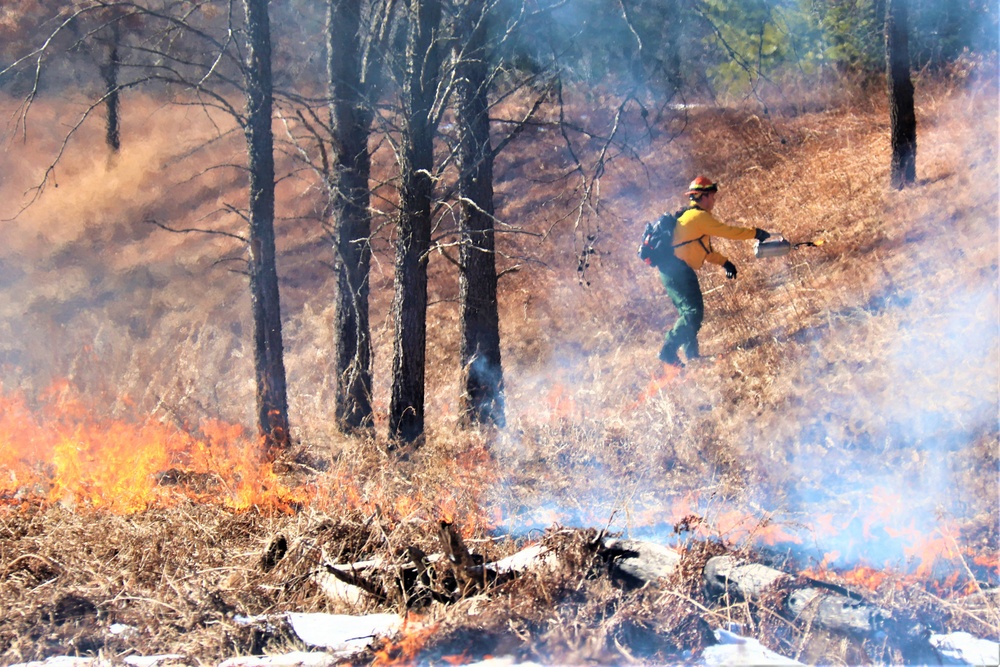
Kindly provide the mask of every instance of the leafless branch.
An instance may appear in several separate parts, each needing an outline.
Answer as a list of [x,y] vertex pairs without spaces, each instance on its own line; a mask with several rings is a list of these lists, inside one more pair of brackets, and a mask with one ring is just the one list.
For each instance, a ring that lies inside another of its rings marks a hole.
[[182,234],[183,233],[198,233],[216,235],[232,238],[244,243],[248,242],[246,238],[238,234],[217,230],[197,228],[174,228],[159,222],[154,219],[147,219],[146,222],[169,232]]

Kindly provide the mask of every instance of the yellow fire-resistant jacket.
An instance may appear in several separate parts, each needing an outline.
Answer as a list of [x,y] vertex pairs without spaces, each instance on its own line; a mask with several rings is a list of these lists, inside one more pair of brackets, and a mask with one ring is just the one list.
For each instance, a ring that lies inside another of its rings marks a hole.
[[718,221],[709,212],[693,206],[679,216],[673,237],[674,254],[695,270],[700,269],[706,260],[717,265],[722,265],[728,260],[725,256],[713,249],[711,242],[712,236],[736,240],[750,240],[755,238],[755,229],[729,226]]

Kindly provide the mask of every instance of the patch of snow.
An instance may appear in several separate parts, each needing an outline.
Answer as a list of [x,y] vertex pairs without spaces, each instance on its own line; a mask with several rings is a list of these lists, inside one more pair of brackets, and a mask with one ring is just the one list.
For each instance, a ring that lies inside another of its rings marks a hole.
[[512,656],[501,656],[488,658],[481,661],[466,664],[464,667],[544,667],[538,663],[532,662],[519,662]]
[[240,614],[236,614],[233,618],[234,622],[241,626],[245,626],[260,622],[265,622],[269,619],[269,615],[257,615],[249,616]]
[[327,653],[305,652],[298,651],[280,655],[268,656],[249,656],[232,658],[220,663],[217,667],[331,667],[339,661],[336,657]]
[[719,644],[706,648],[701,656],[704,664],[710,667],[735,666],[790,665],[802,665],[803,663],[787,658],[768,649],[755,639],[744,637],[725,629],[717,629],[713,632]]
[[288,612],[287,618],[295,634],[305,643],[313,646],[326,648],[339,652],[353,653],[363,650],[375,636],[389,636],[398,630],[403,621],[397,614],[373,614],[358,616],[317,613],[304,613]]
[[943,659],[943,664],[961,665],[994,666],[1000,665],[1000,643],[993,641],[977,638],[966,632],[955,632],[944,635],[932,634],[929,640]]
[[111,667],[112,663],[106,660],[99,658],[91,658],[71,656],[55,656],[42,661],[34,661],[26,663],[20,663],[9,666],[11,667]]
[[380,568],[384,563],[384,559],[379,558],[354,562],[352,563],[327,563],[327,566],[334,568],[340,571],[349,572],[354,572],[361,570],[372,568]]
[[109,630],[110,634],[115,635],[126,635],[134,633],[137,629],[132,626],[118,623],[114,623],[109,626]]
[[171,661],[180,661],[184,660],[185,656],[180,654],[161,654],[163,655],[143,656],[134,655],[124,658],[124,662],[135,667],[155,667],[162,662]]

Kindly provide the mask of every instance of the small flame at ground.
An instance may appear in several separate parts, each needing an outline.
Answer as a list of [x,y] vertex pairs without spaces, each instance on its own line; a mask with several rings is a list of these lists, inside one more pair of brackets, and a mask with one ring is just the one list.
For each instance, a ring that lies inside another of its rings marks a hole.
[[375,667],[380,667],[414,665],[419,654],[422,649],[438,627],[438,623],[425,623],[412,613],[406,617],[400,632],[400,636],[397,641],[391,641],[378,651],[372,664]]
[[625,407],[625,412],[632,412],[661,392],[677,378],[681,371],[680,368],[663,363],[663,369],[660,374],[651,376],[649,383],[646,387],[639,395],[635,401]]
[[553,386],[548,395],[547,400],[549,414],[551,423],[557,423],[571,418],[577,411],[576,401],[564,385],[558,383]]

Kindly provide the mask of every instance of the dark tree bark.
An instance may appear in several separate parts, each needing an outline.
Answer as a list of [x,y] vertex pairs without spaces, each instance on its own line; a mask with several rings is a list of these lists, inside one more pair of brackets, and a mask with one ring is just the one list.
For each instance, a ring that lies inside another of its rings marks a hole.
[[463,392],[460,398],[461,420],[467,424],[488,422],[502,427],[505,423],[502,364],[501,359],[495,254],[493,171],[493,155],[491,142],[487,82],[486,23],[480,2],[470,1],[460,10],[458,34],[465,47],[456,50],[456,77],[460,214],[460,308],[461,336],[460,357]]
[[914,87],[911,79],[907,24],[908,20],[907,0],[887,0],[885,31],[888,93],[891,127],[891,145],[890,186],[895,189],[901,189],[916,182],[916,122],[914,106]]
[[372,115],[366,104],[361,63],[361,18],[358,0],[330,0],[328,18],[328,70],[331,100],[332,161],[330,175],[331,211],[336,259],[337,288],[335,318],[337,379],[335,416],[338,426],[343,432],[352,433],[371,428],[373,421],[371,398],[372,386],[372,357],[369,321],[369,276],[371,253],[369,238],[371,231],[369,175],[371,162],[368,146]]
[[254,323],[254,355],[257,397],[258,428],[266,450],[271,453],[289,444],[287,401],[278,282],[277,277],[274,226],[275,195],[272,120],[272,85],[270,29],[267,0],[244,0],[247,36],[245,71],[246,97],[246,118],[245,133],[248,145],[249,187],[249,272],[252,310]]
[[389,421],[389,436],[394,440],[413,441],[423,433],[427,294],[427,263],[430,244],[434,124],[431,113],[436,96],[443,50],[438,35],[441,13],[441,0],[409,0],[409,21],[402,97],[403,107],[401,146],[401,181],[395,269],[395,290],[393,308],[395,319],[392,382]]
[[662,39],[658,40],[653,36],[648,40],[655,44],[659,41],[663,52],[660,62],[668,94],[675,95],[680,93],[684,85],[684,79],[682,71],[681,46],[683,34],[683,27],[682,23],[688,10],[681,6],[680,0],[665,0],[663,11],[664,23]]
[[117,23],[112,23],[108,29],[111,33],[107,46],[107,59],[101,67],[101,74],[105,84],[106,124],[106,142],[113,153],[117,153],[121,147],[120,132],[119,103],[120,105],[119,72],[121,63],[119,50],[120,46],[120,30]]

